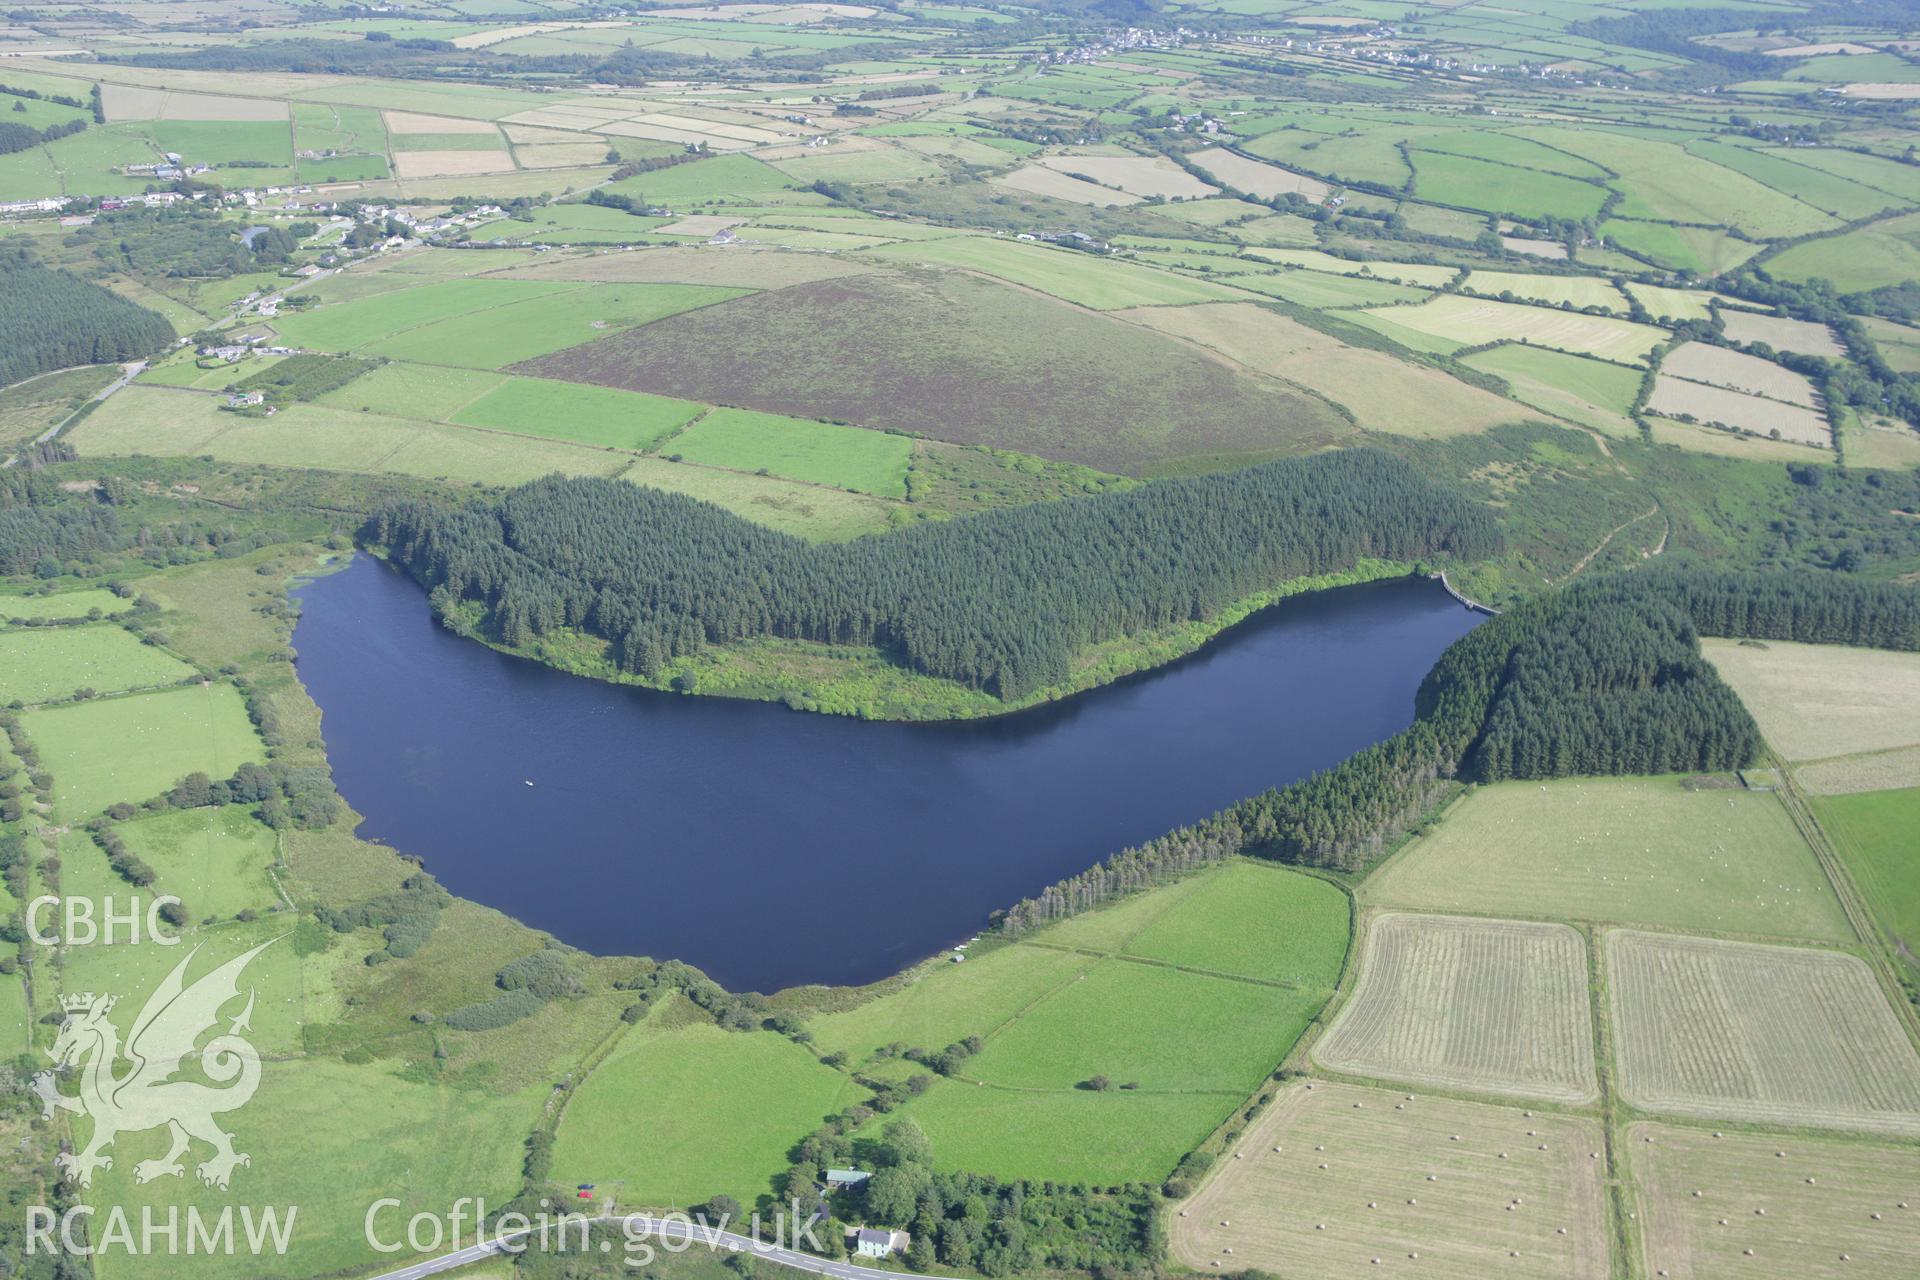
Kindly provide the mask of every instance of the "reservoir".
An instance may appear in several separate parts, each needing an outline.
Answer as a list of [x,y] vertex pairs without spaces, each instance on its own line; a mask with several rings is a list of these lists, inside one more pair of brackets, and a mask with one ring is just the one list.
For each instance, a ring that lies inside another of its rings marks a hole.
[[319,705],[338,788],[365,820],[358,834],[416,856],[449,889],[592,952],[685,959],[734,991],[875,981],[976,932],[994,912],[1108,856],[1258,792],[1325,768],[1410,724],[1416,687],[1441,651],[1481,620],[1428,580],[1387,581],[1296,598],[1255,616],[1183,661],[1062,702],[990,720],[931,724],[878,723],[792,711],[780,704],[676,695],[573,677],[448,634],[430,615],[424,592],[401,572],[362,554],[347,568],[299,588],[298,671]]

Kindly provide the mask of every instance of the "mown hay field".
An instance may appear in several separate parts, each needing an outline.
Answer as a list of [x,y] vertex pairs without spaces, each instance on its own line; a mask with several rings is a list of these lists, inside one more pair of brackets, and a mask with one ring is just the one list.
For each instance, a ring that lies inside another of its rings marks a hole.
[[1690,381],[1663,372],[1658,375],[1647,408],[1659,414],[1728,427],[1758,435],[1817,446],[1824,446],[1831,440],[1831,430],[1825,416],[1817,410]]
[[1225,287],[1143,267],[1096,258],[1091,255],[980,236],[956,236],[939,240],[885,246],[864,252],[875,256],[969,269],[1032,288],[1073,303],[1098,310],[1155,305],[1181,305],[1194,302],[1230,300],[1245,296]]
[[1920,1137],[1920,1060],[1868,967],[1855,957],[1839,952],[1620,930],[1605,935],[1604,954],[1622,1097],[1641,1110],[1698,1118],[1800,1126],[1835,1127]]
[[1369,925],[1358,984],[1324,1037],[1311,1050],[1316,1061],[1331,1070],[1379,1079],[1580,1104],[1597,1097],[1585,940],[1565,925],[1390,913],[1374,916]]
[[1506,340],[1517,341],[1633,364],[1643,363],[1649,352],[1665,339],[1664,330],[1624,320],[1444,294],[1419,305],[1379,309],[1368,313],[1399,325],[1467,345]]
[[1378,870],[1359,891],[1364,904],[1383,907],[1637,924],[1699,931],[1848,942],[1852,933],[1823,873],[1776,797],[1735,788],[1689,791],[1675,778],[1609,778],[1507,783],[1478,787],[1445,815],[1445,819]]
[[1702,642],[1703,653],[1746,704],[1770,744],[1787,760],[1801,762],[1920,745],[1920,653],[1779,641],[1752,644],[1711,638]]
[[0,630],[0,703],[21,702],[31,704],[67,698],[83,687],[105,693],[177,683],[196,674],[193,668],[114,624],[91,626]]
[[1624,1153],[1639,1244],[1640,1274],[1678,1277],[1779,1276],[1807,1280],[1852,1277],[1901,1280],[1911,1276],[1920,1247],[1920,1151],[1911,1144],[1710,1131],[1643,1121],[1627,1127]]
[[1291,1084],[1217,1164],[1210,1180],[1170,1218],[1170,1250],[1187,1267],[1329,1277],[1415,1275],[1481,1280],[1500,1275],[1598,1280],[1609,1274],[1600,1131],[1596,1121],[1560,1115],[1532,1116],[1518,1109],[1321,1082]]
[[1122,313],[1124,318],[1207,347],[1255,372],[1305,386],[1350,410],[1361,429],[1413,436],[1446,436],[1469,433],[1527,417],[1526,411],[1511,402],[1432,369],[1363,348],[1352,347],[1279,314],[1251,303],[1219,303],[1176,308],[1143,308]]
[[1222,148],[1209,148],[1191,154],[1188,159],[1204,172],[1229,187],[1267,200],[1293,191],[1313,201],[1323,200],[1332,190],[1325,183],[1277,166],[1242,156]]
[[1746,344],[1763,343],[1775,349],[1840,360],[1847,354],[1827,325],[1740,310],[1726,310],[1722,317],[1726,335],[1731,340]]
[[1726,388],[1793,404],[1815,407],[1818,401],[1812,382],[1805,376],[1768,361],[1736,351],[1699,342],[1687,342],[1668,352],[1661,362],[1661,373],[1692,381]]
[[1082,175],[1101,185],[1112,187],[1139,197],[1202,198],[1218,194],[1217,189],[1201,181],[1164,158],[1143,156],[1101,156],[1072,154],[1047,156],[1039,160],[1039,164],[1060,173]]

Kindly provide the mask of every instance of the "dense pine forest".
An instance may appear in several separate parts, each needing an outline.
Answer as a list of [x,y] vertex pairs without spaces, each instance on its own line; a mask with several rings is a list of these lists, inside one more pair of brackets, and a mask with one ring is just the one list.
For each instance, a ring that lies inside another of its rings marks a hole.
[[1583,582],[1495,617],[1451,646],[1422,683],[1413,726],[1315,776],[1246,800],[1219,814],[1126,851],[1009,909],[1000,926],[1014,935],[1240,853],[1345,871],[1360,871],[1428,815],[1459,781],[1724,770],[1749,765],[1760,751],[1761,738],[1745,708],[1699,653],[1698,634],[1920,651],[1920,594],[1903,587],[1814,571],[1733,571],[1679,567],[1628,571]]
[[484,603],[488,635],[515,648],[562,628],[577,628],[610,642],[622,669],[648,676],[703,647],[766,635],[876,647],[907,668],[1014,699],[1069,678],[1073,657],[1091,643],[1214,615],[1235,601],[1289,579],[1348,568],[1361,559],[1473,561],[1496,553],[1500,537],[1490,513],[1383,453],[1355,450],[1271,463],[1238,472],[1163,481],[1135,490],[987,513],[838,545],[814,546],[693,499],[611,480],[549,478],[513,490],[498,501],[460,507],[405,501],[378,511],[365,531],[430,590],[436,611],[450,618],[466,600]]
[[25,249],[0,250],[0,385],[8,385],[46,371],[81,365],[123,361],[152,354],[174,340],[172,327],[162,316],[66,272],[41,266]]

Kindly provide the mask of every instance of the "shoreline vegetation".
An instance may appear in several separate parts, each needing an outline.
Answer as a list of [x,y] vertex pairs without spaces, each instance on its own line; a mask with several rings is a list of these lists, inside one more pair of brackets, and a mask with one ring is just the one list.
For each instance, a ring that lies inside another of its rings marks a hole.
[[[1291,599],[1315,593],[1395,579],[1431,577],[1412,562],[1368,559],[1343,571],[1295,577],[1240,599],[1211,617],[1176,624],[1096,644],[1075,657],[1071,678],[1008,701],[944,678],[907,671],[875,649],[772,637],[757,638],[676,660],[653,677],[619,669],[610,643],[575,628],[548,633],[523,646],[512,646],[482,631],[483,607],[470,601],[439,619],[453,633],[507,655],[541,663],[566,674],[655,691],[783,703],[793,710],[879,721],[930,722],[983,719],[1016,714],[1158,670],[1196,654],[1234,628]],[[366,551],[392,566],[387,548],[369,547]]]

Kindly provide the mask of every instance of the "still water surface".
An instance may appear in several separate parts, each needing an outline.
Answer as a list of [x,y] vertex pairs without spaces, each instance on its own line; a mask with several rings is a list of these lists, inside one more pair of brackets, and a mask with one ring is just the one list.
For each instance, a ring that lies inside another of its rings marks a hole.
[[340,791],[366,819],[359,833],[420,857],[446,887],[594,952],[683,958],[735,991],[876,980],[977,930],[993,912],[1120,849],[1331,764],[1411,723],[1414,690],[1440,652],[1479,621],[1429,581],[1387,581],[1294,599],[1255,617],[1182,662],[1064,702],[988,721],[924,725],[865,722],[791,711],[781,705],[658,693],[569,676],[452,636],[431,619],[423,592],[399,571],[361,555],[346,569],[306,585],[295,639],[300,674],[323,711],[325,735]]

